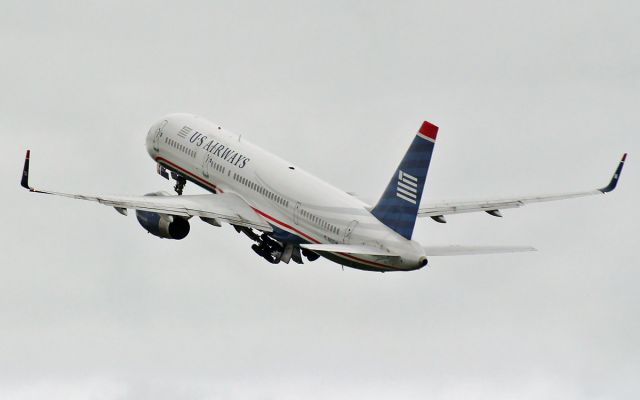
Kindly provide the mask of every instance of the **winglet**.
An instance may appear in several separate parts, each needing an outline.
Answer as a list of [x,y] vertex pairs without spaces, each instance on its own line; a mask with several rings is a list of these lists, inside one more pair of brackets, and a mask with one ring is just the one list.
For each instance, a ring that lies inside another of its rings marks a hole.
[[25,158],[21,182],[21,186],[31,191],[33,190],[29,185],[28,179],[29,175],[29,168],[30,150],[27,150]]
[[627,157],[627,153],[624,153],[621,160],[620,160],[619,164],[612,177],[611,180],[607,186],[597,190],[603,193],[607,193],[613,191],[616,187],[618,182],[625,162]]

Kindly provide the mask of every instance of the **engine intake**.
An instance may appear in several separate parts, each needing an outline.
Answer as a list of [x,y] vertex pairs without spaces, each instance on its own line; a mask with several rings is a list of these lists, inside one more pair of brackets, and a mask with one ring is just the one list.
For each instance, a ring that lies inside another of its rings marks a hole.
[[188,221],[182,217],[137,210],[136,215],[137,219],[141,226],[144,227],[147,231],[155,236],[169,239],[180,240],[186,237],[190,231],[190,225]]
[[[190,225],[187,219],[179,216],[157,213],[148,211],[136,210],[136,216],[138,221],[142,227],[155,236],[162,238],[177,240],[184,239],[190,231]],[[145,195],[148,196],[167,196],[166,192],[156,192]]]

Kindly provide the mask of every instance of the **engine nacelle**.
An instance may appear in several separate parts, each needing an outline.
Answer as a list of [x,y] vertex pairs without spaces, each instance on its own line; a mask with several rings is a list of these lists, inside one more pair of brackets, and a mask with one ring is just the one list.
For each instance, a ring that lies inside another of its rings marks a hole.
[[[186,237],[190,231],[190,225],[187,219],[183,217],[146,211],[136,210],[136,216],[138,221],[142,227],[155,236],[169,239],[180,240]],[[146,196],[164,196],[169,195],[165,192],[148,193]]]

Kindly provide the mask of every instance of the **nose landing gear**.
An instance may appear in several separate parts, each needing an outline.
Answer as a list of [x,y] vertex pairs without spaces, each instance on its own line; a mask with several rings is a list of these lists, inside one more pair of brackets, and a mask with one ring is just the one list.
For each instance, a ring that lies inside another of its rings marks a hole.
[[172,172],[171,174],[172,178],[176,181],[176,183],[174,187],[175,192],[179,195],[182,195],[183,191],[184,188],[187,182],[187,181],[185,177],[179,174]]
[[158,162],[157,167],[157,173],[167,180],[171,178],[175,180],[176,182],[174,189],[178,195],[182,195],[185,186],[187,181],[185,177],[173,171],[169,174],[166,168]]

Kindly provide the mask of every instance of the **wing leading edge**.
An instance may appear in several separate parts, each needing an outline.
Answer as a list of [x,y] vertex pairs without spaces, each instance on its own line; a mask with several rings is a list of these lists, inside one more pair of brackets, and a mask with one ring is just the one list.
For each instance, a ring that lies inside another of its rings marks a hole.
[[36,189],[29,185],[29,172],[30,150],[27,151],[20,185],[32,192],[97,202],[101,204],[113,207],[120,213],[125,214],[127,209],[132,209],[186,217],[196,216],[206,218],[212,218],[235,225],[258,229],[267,232],[271,232],[272,228],[263,217],[259,215],[240,197],[232,193],[224,193],[208,195],[137,196],[91,195],[67,193]]
[[489,200],[435,203],[428,207],[420,208],[418,212],[418,217],[430,217],[439,222],[446,222],[443,217],[446,215],[484,211],[494,216],[501,217],[499,210],[511,208],[516,208],[533,203],[554,201],[607,193],[613,191],[617,185],[628,153],[624,153],[612,177],[607,186],[597,189],[585,191],[547,195],[527,196],[512,198]]

